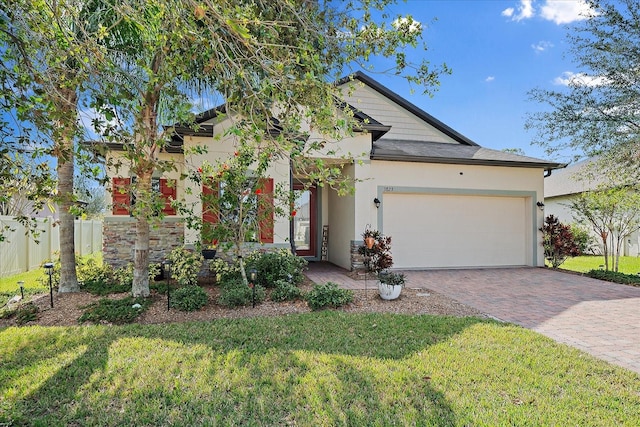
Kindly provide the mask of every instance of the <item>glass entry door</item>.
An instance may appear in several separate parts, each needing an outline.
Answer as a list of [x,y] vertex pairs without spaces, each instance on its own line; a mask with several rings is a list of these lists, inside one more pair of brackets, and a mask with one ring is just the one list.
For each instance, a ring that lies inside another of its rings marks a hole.
[[315,186],[304,190],[302,186],[294,186],[295,202],[294,206],[295,212],[295,216],[293,216],[293,236],[297,255],[303,256],[316,257],[316,239],[317,233],[316,218],[317,194]]

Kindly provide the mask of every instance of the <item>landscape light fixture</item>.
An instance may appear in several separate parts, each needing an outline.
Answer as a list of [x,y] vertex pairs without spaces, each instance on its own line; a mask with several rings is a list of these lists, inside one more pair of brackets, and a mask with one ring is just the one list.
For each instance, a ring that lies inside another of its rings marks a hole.
[[24,300],[24,281],[19,281],[17,282],[20,289],[21,295],[21,299]]
[[381,202],[377,197],[375,198],[374,198],[373,202],[377,209],[378,208],[379,208],[381,204]]
[[170,309],[170,298],[171,276],[171,266],[172,262],[169,260],[165,260],[163,263],[163,268],[166,281],[167,289],[167,311],[171,310]]
[[44,268],[45,268],[49,277],[50,298],[50,305],[52,309],[54,307],[53,298],[52,283],[52,279],[54,264],[50,262],[44,264]]
[[252,305],[254,309],[255,307],[255,296],[256,292],[255,287],[255,283],[257,279],[257,270],[254,266],[248,270],[249,279],[250,281],[249,285],[252,289]]

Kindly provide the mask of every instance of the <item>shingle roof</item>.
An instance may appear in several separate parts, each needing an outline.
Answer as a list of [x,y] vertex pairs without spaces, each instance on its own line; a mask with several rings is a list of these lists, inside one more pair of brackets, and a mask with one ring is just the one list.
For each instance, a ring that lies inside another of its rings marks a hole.
[[393,140],[383,138],[373,144],[371,158],[375,160],[390,160],[437,163],[487,165],[521,167],[541,167],[547,169],[554,169],[564,167],[562,164],[539,159],[481,147],[449,143],[422,141]]
[[571,165],[562,170],[556,171],[550,176],[545,179],[544,190],[544,197],[547,198],[581,193],[585,191],[596,189],[604,180],[602,174],[593,179],[580,179],[581,177],[585,178],[588,173],[588,169],[592,163],[593,159],[587,159]]

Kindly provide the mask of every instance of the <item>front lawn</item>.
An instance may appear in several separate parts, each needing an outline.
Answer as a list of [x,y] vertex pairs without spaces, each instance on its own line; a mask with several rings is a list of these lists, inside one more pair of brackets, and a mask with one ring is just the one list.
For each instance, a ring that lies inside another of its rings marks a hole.
[[[591,270],[596,270],[600,269],[600,266],[604,266],[604,256],[578,256],[580,257],[568,258],[559,268],[578,272],[585,273]],[[619,265],[619,272],[627,274],[636,274],[640,272],[640,257],[622,256],[621,255]],[[613,270],[612,262],[610,259],[609,269]]]
[[316,313],[267,318],[227,319],[204,323],[114,326],[5,328],[0,331],[0,425],[151,425],[520,425],[640,425],[640,378],[635,374],[592,357],[523,328],[472,318],[370,314],[346,314],[335,310]]

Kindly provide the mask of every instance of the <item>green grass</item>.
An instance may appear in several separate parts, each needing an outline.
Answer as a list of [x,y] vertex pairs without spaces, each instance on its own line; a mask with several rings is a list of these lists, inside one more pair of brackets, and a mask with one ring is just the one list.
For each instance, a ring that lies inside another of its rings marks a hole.
[[42,282],[41,279],[46,278],[42,269],[39,269],[3,278],[0,278],[0,309],[6,304],[9,299],[16,295],[20,295],[20,289],[17,281],[24,281],[24,289],[25,299],[27,299],[33,295],[48,292],[48,282]]
[[[593,269],[597,270],[604,265],[604,256],[580,256],[573,258],[568,258],[559,268],[585,273]],[[636,274],[640,272],[640,257],[622,256],[621,255],[619,263],[619,272],[629,274]],[[613,271],[612,262],[610,259],[609,269]]]
[[183,425],[419,425],[423,426],[512,425],[636,426],[640,424],[640,377],[522,328],[473,318],[368,314],[355,315],[332,311],[273,318],[230,319],[203,323],[152,325],[0,328],[0,425],[64,426],[69,425],[111,426],[116,425],[156,426]]

